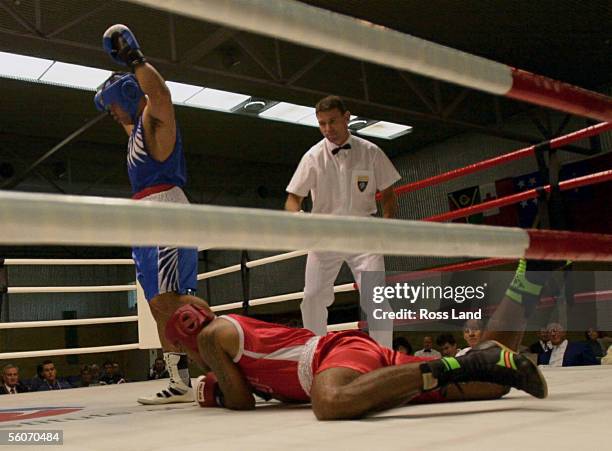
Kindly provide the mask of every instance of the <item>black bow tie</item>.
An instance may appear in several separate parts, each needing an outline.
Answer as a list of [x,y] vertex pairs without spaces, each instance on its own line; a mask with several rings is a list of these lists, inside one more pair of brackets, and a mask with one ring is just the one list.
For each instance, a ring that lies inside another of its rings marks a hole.
[[334,156],[337,155],[338,152],[343,149],[351,149],[351,145],[348,143],[342,146],[338,147],[337,147],[331,151]]

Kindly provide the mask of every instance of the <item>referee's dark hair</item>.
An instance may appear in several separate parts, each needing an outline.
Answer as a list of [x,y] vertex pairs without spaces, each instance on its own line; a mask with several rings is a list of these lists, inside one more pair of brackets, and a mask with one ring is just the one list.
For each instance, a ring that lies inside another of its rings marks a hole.
[[337,96],[333,96],[328,96],[322,99],[316,104],[315,109],[316,113],[330,111],[334,109],[338,109],[343,115],[347,110],[346,106],[341,98]]

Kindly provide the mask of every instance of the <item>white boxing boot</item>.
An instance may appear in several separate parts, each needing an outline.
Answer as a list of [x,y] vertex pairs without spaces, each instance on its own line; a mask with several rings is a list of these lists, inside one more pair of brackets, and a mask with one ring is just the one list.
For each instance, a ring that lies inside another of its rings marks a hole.
[[182,353],[168,352],[164,352],[164,360],[169,373],[170,379],[168,387],[153,395],[148,397],[140,397],[137,401],[142,404],[149,405],[157,405],[173,403],[194,402],[195,400],[188,369],[188,362],[187,355]]

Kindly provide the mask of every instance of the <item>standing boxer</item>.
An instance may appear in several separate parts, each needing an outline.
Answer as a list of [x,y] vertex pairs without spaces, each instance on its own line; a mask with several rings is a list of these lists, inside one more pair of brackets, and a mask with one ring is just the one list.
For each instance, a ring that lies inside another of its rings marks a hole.
[[[103,37],[103,47],[116,62],[131,69],[131,73],[115,73],[99,88],[94,100],[98,109],[109,112],[123,127],[129,138],[127,156],[127,165],[134,198],[165,202],[189,203],[182,189],[186,181],[186,170],[180,133],[177,126],[170,92],[164,80],[154,67],[147,62],[133,33],[126,26],[118,24],[107,29]],[[177,308],[193,299],[197,286],[197,248],[135,247],[133,253],[138,278],[157,324],[167,369],[170,375],[169,387],[151,396],[137,399],[141,404],[162,404],[180,402],[192,402],[194,398],[189,375],[187,356],[168,343],[163,332],[168,319]]]
[[[384,218],[394,218],[397,210],[397,201],[392,187],[401,177],[382,150],[376,145],[361,138],[351,135],[348,128],[350,114],[340,97],[330,96],[319,101],[316,106],[316,114],[323,139],[312,147],[302,158],[296,171],[287,188],[288,195],[285,207],[287,211],[300,212],[303,200],[311,192],[313,205],[312,213],[360,216],[369,216],[377,212],[376,193],[381,192]],[[327,252],[309,252],[306,266],[304,296],[301,309],[304,327],[319,335],[326,335],[328,308],[334,301],[333,285],[343,262],[347,262],[360,289],[362,271],[375,271],[384,274],[384,259],[382,255]],[[371,336],[384,346],[392,347],[392,320],[375,320],[368,314]],[[376,285],[384,285],[383,279]]]

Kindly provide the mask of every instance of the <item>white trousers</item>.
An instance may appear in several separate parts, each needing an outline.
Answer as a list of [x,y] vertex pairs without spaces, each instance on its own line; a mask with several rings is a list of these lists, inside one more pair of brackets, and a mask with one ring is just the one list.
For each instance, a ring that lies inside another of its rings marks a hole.
[[[304,296],[301,306],[301,310],[304,327],[319,335],[325,335],[327,331],[328,307],[334,303],[334,283],[344,261],[346,261],[353,274],[355,280],[361,291],[361,275],[363,271],[376,271],[382,274],[380,285],[384,285],[384,259],[382,255],[368,254],[353,254],[330,252],[309,252],[306,263]],[[368,322],[370,326],[370,336],[383,346],[392,347],[393,320],[374,320],[368,312]],[[363,311],[371,312],[372,308],[363,307]],[[387,310],[386,306],[382,305],[376,307]],[[377,324],[375,328],[371,328],[373,324]]]

